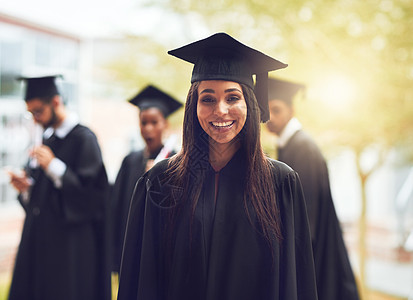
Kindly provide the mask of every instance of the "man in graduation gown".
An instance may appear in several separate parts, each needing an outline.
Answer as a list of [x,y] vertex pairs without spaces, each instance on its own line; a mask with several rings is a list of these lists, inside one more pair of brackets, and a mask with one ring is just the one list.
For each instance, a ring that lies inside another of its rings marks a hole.
[[294,117],[293,98],[304,85],[273,78],[269,78],[269,105],[271,118],[266,127],[279,137],[277,151],[279,160],[289,165],[299,174],[303,188],[306,201],[312,239],[317,283],[318,296],[320,300],[354,300],[359,299],[356,283],[352,270],[333,202],[330,188],[328,171],[326,162],[320,150],[312,138],[304,131],[298,119]]
[[26,82],[26,92],[25,99],[28,111],[32,113],[35,121],[46,129],[43,135],[43,144],[34,147],[31,153],[31,161],[23,175],[11,173],[11,183],[19,192],[19,200],[25,210],[26,214],[21,240],[17,255],[9,296],[9,300],[110,300],[110,275],[106,224],[108,185],[107,177],[96,135],[89,129],[78,123],[75,117],[67,114],[58,91],[55,76],[42,77],[20,78]]
[[139,125],[142,137],[145,142],[145,148],[137,151],[133,151],[124,158],[114,184],[111,199],[111,206],[113,235],[112,239],[113,245],[112,272],[119,273],[123,242],[130,203],[135,186],[138,180],[154,163],[171,156],[175,154],[174,145],[167,143],[164,144],[162,139],[164,133],[167,128],[167,118],[182,106],[180,102],[158,88],[152,85],[148,85],[140,91],[129,102],[139,109]]

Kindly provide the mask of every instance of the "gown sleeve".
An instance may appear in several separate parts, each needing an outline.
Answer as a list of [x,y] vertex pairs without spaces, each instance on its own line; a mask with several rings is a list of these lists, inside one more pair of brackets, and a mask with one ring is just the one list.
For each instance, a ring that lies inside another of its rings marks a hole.
[[147,177],[143,176],[138,180],[130,206],[125,236],[122,256],[121,263],[119,285],[118,300],[137,299],[140,270],[140,261],[142,249],[142,241],[146,193],[146,185]]
[[122,247],[123,236],[122,225],[125,226],[125,220],[128,217],[124,218],[123,210],[128,211],[129,207],[124,207],[125,204],[122,201],[124,198],[127,187],[128,172],[127,171],[128,166],[126,162],[127,158],[125,157],[123,160],[114,184],[111,189],[110,202],[111,225],[112,247],[113,255],[111,264],[112,271],[119,272],[120,264],[121,251]]
[[[278,199],[282,225],[283,240],[281,242],[281,249],[283,258],[280,263],[281,271],[281,285],[280,299],[315,300],[317,295],[314,265],[310,233],[306,207],[300,180],[298,174],[290,169],[289,173],[285,177],[281,184],[280,191],[277,195]],[[293,296],[292,291],[296,291]]]
[[85,130],[77,133],[77,143],[68,146],[71,150],[76,153],[76,162],[67,164],[67,168],[62,178],[62,187],[59,191],[60,195],[59,200],[65,218],[70,222],[80,222],[95,219],[100,219],[103,217],[105,204],[108,193],[108,182],[100,150],[96,136],[90,130]]
[[142,164],[143,156],[140,152],[132,152],[124,158],[121,165],[111,192],[110,205],[112,228],[113,255],[112,262],[112,270],[119,273],[121,254],[127,219],[131,200],[134,188],[139,178],[144,172],[144,168]]

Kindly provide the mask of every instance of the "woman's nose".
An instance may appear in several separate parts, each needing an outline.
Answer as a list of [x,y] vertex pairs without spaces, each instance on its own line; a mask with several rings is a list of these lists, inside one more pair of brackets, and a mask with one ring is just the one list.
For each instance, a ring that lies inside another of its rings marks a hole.
[[141,127],[142,131],[146,133],[151,132],[153,130],[153,126],[149,125],[145,125]]
[[228,104],[224,101],[218,101],[215,108],[215,114],[220,115],[224,115],[228,113]]

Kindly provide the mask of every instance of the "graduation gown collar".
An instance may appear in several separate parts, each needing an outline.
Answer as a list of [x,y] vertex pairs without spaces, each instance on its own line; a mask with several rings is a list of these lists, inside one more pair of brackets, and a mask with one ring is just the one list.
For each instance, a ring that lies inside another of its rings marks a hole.
[[58,138],[63,139],[72,131],[75,126],[79,124],[79,122],[77,116],[73,114],[69,114],[63,121],[61,125],[57,128],[49,127],[44,131],[43,136],[44,139],[49,139],[54,133]]
[[221,174],[227,174],[230,172],[241,172],[242,166],[246,165],[242,162],[243,154],[244,152],[242,148],[241,148],[236,151],[232,157],[224,167],[219,171],[215,171],[211,164],[209,162],[208,165],[208,172],[216,173]]
[[280,135],[278,141],[277,139],[277,144],[278,148],[282,148],[285,147],[288,142],[294,134],[298,131],[302,129],[302,125],[301,124],[297,118],[293,117],[287,124]]

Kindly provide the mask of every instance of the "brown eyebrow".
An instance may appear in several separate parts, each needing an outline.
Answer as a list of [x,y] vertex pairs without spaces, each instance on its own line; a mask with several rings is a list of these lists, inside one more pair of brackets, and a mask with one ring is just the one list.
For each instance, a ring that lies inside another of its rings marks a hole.
[[201,91],[200,94],[207,93],[214,93],[216,92],[212,89],[205,89]]
[[[238,88],[229,88],[231,89],[227,89],[223,92],[227,93],[234,92],[234,91],[241,92]],[[212,93],[212,94],[216,92],[212,89],[205,89],[201,91],[200,94],[207,93]]]
[[237,88],[231,88],[224,91],[227,93],[237,91],[237,92],[241,92],[242,91]]

